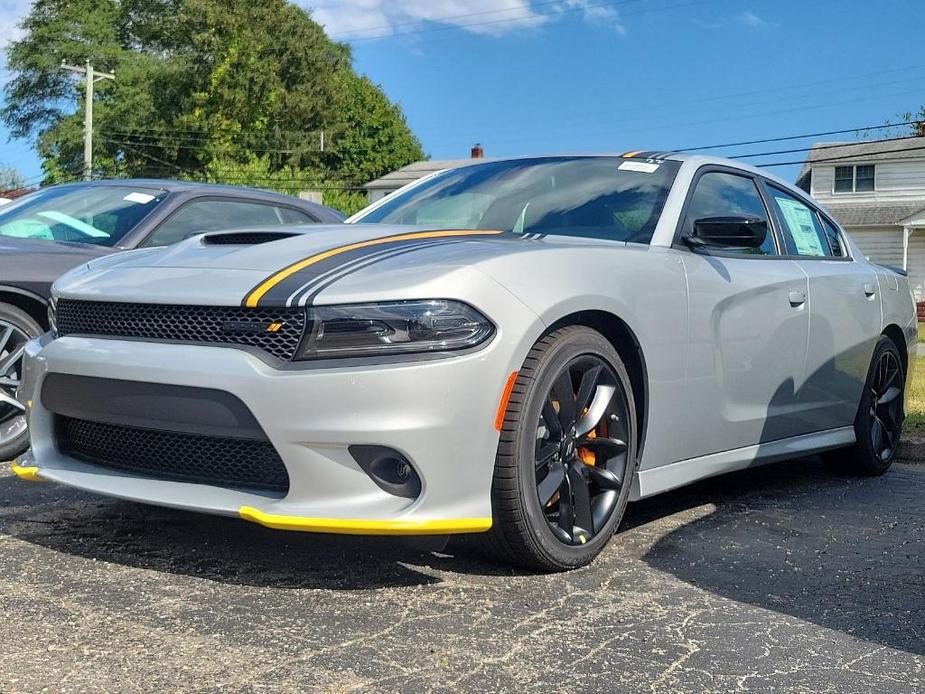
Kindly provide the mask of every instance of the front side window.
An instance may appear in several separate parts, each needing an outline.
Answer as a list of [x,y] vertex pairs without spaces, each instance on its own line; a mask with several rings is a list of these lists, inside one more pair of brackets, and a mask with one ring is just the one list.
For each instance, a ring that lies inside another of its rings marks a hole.
[[712,217],[745,216],[757,217],[767,224],[768,234],[761,247],[737,250],[724,248],[724,252],[769,256],[778,254],[767,211],[756,184],[752,178],[740,175],[714,171],[703,174],[697,181],[689,202],[684,224],[684,234],[692,235],[694,222],[700,219]]
[[288,223],[307,223],[302,220],[293,221],[292,213],[286,207],[286,215],[282,213],[283,209],[272,205],[245,201],[225,199],[202,199],[188,203],[170,217],[144,241],[143,246],[165,246],[173,244],[200,233],[263,226],[276,226]]
[[113,247],[157,207],[168,194],[162,190],[134,187],[92,185],[88,186],[54,187],[39,191],[0,208],[0,236],[81,243]]
[[875,190],[875,165],[861,165],[857,166],[835,166],[834,186],[833,189],[835,193],[868,192]]
[[775,204],[782,222],[782,231],[788,255],[814,257],[825,257],[834,255],[827,235],[815,211],[797,198],[773,186],[769,186],[768,189]]
[[392,195],[379,207],[361,215],[353,223],[377,223],[465,229],[499,230],[517,233],[597,238],[628,242],[649,243],[680,164],[672,161],[651,162],[613,157],[549,157],[484,163],[460,168],[439,175],[403,193]]

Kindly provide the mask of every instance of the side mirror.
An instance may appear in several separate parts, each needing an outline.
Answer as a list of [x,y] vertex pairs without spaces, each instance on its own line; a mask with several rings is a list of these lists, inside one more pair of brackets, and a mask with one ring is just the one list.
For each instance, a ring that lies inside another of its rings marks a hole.
[[767,221],[758,217],[746,215],[738,216],[708,217],[696,220],[693,225],[693,233],[682,239],[691,247],[758,248],[762,246],[767,238],[768,230]]

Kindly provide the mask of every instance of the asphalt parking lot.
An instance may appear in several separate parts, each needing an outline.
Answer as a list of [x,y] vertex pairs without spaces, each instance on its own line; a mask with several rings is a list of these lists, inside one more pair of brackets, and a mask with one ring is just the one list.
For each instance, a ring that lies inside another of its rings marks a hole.
[[925,466],[898,465],[883,479],[858,479],[833,475],[812,459],[727,476],[631,506],[621,532],[595,565],[569,574],[529,575],[492,565],[465,551],[423,552],[389,541],[276,533],[247,523],[102,499],[49,484],[26,483],[7,475],[0,477],[0,691],[423,691],[706,691],[925,692]]

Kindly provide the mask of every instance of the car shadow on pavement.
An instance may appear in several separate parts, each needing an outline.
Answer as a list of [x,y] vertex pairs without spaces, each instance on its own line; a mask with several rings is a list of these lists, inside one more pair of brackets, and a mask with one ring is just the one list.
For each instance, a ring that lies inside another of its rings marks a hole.
[[869,641],[916,654],[925,654],[925,468],[898,465],[882,478],[859,478],[827,472],[818,459],[803,459],[724,476],[636,504],[628,515],[623,529],[637,527],[708,504],[716,507],[662,534],[641,558],[649,565],[711,593],[787,615]]
[[422,585],[441,582],[431,569],[438,568],[484,575],[511,575],[511,568],[491,564],[472,554],[451,557],[416,547],[411,539],[342,536],[273,531],[241,520],[157,507],[95,496],[52,484],[24,482],[8,475],[0,478],[0,532],[33,545],[85,559],[253,587],[348,590]]

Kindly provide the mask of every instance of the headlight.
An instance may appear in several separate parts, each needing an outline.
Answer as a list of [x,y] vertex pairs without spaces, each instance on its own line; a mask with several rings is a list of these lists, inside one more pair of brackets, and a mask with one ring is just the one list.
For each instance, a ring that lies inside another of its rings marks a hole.
[[487,318],[466,304],[447,300],[423,300],[380,303],[312,307],[308,309],[308,327],[297,357],[299,360],[442,352],[474,347],[488,340],[494,334],[494,326]]
[[47,311],[47,318],[50,330],[54,337],[58,336],[57,322],[56,318],[57,310],[57,301],[56,297],[52,295],[48,302]]

